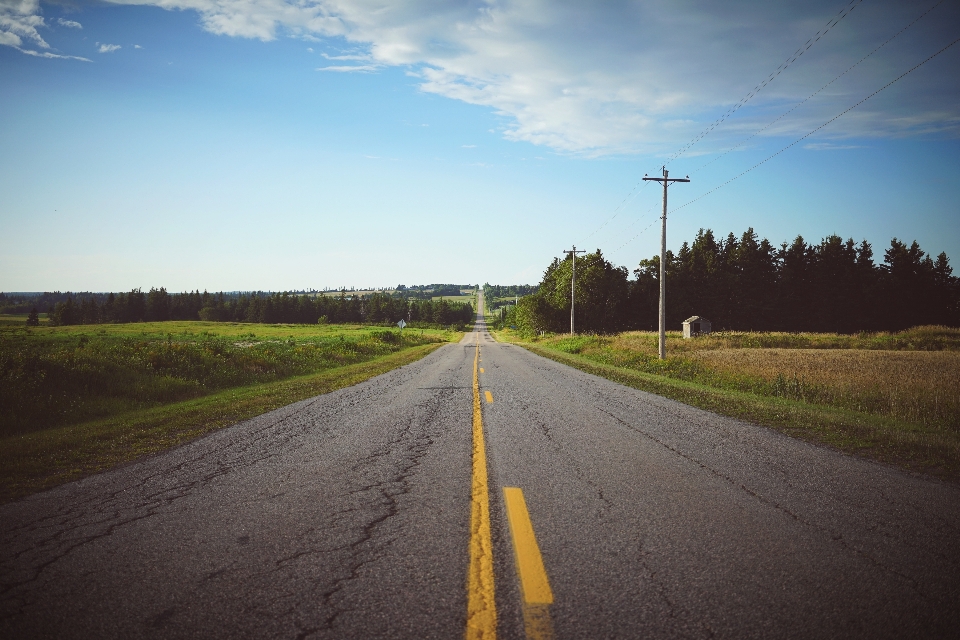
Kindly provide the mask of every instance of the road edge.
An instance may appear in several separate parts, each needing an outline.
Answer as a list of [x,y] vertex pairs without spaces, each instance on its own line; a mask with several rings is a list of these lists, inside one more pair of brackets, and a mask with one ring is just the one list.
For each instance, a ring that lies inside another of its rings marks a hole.
[[444,342],[417,346],[373,360],[270,383],[230,389],[191,400],[101,420],[0,440],[0,504],[5,504],[47,489],[105,471],[179,446],[217,430],[225,428],[293,403],[355,385],[421,359],[448,343]]
[[[949,453],[950,443],[921,442],[924,433],[912,425],[886,418],[783,398],[769,398],[743,392],[715,388],[592,361],[580,355],[551,350],[535,344],[511,341],[515,345],[537,355],[613,382],[721,415],[746,421],[804,441],[838,450],[843,453],[887,464],[912,473],[919,473],[952,482],[960,482],[960,467]],[[916,455],[917,449],[924,452],[922,459]]]

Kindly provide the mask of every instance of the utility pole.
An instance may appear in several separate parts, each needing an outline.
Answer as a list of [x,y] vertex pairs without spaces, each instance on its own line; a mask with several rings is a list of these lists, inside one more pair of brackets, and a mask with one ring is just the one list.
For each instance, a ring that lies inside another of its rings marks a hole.
[[644,176],[643,181],[657,181],[663,183],[663,208],[659,282],[660,286],[659,305],[659,359],[665,359],[665,289],[666,243],[667,201],[667,187],[670,182],[690,182],[689,176],[681,179],[673,178],[668,178],[668,172],[664,165],[662,178]]
[[563,252],[571,254],[572,260],[571,300],[570,332],[571,336],[575,334],[574,323],[574,311],[575,289],[575,275],[576,253],[585,253],[585,250],[577,251],[574,244],[572,250],[563,250]]

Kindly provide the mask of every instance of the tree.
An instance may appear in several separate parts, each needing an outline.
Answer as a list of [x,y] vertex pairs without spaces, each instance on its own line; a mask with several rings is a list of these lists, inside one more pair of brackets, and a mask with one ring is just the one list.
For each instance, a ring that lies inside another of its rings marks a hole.
[[164,321],[170,319],[170,297],[164,287],[157,289],[152,287],[148,293],[146,299],[146,303],[145,316],[148,321]]
[[901,330],[929,322],[931,318],[935,266],[932,261],[920,248],[916,240],[909,246],[895,238],[885,253],[884,262],[881,268],[885,275],[885,289],[884,296],[887,302],[884,308],[886,329]]
[[38,311],[35,305],[31,310],[26,321],[26,325],[35,327],[39,325],[39,316]]
[[[576,299],[576,327],[578,332],[595,333],[612,333],[628,328],[630,314],[628,273],[625,267],[616,267],[603,258],[601,250],[577,258]],[[573,263],[569,256],[563,260],[555,259],[545,272],[537,293],[523,298],[517,312],[517,326],[528,332],[547,331],[561,332],[569,329],[571,283]]]

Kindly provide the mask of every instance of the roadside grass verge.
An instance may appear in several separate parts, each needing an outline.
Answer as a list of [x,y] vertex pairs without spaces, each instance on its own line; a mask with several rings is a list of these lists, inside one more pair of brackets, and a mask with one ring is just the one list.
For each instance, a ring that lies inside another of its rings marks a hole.
[[[839,450],[956,481],[960,479],[960,356],[956,350],[960,331],[922,328],[891,336],[739,335],[733,340],[753,344],[771,342],[771,348],[755,346],[738,349],[728,337],[718,336],[713,342],[675,338],[669,346],[667,361],[656,360],[656,334],[629,333],[618,336],[551,336],[528,341],[510,331],[495,331],[497,339],[513,342],[537,354],[610,380],[707,410],[776,429],[788,435],[830,446]],[[793,348],[783,346],[786,341],[794,342]]]
[[232,388],[268,383],[364,362],[412,347],[458,339],[461,333],[430,329],[400,331],[375,327],[348,325],[274,325],[195,322],[159,322],[82,326],[0,329],[0,438],[82,423],[197,398]]
[[412,347],[367,361],[274,382],[232,388],[201,397],[77,424],[17,435],[0,439],[0,503],[5,503],[50,487],[87,476],[184,443],[210,432],[307,398],[344,388],[421,359],[444,344],[436,342]]

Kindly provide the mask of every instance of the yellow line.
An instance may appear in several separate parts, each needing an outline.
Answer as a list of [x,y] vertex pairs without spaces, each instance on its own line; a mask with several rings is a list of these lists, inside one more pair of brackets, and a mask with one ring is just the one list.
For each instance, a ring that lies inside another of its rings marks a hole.
[[493,554],[490,519],[488,482],[478,377],[479,347],[477,343],[473,376],[473,467],[472,482],[470,559],[468,571],[468,604],[465,636],[467,640],[494,640],[496,636],[496,615],[494,591]]
[[549,640],[553,638],[553,628],[548,605],[553,604],[553,596],[522,491],[518,488],[504,487],[504,495],[508,520],[514,545],[515,559],[523,596],[523,611],[525,631],[528,640]]
[[485,398],[487,403],[493,403],[493,397],[490,391],[485,391]]
[[553,597],[539,548],[537,544],[529,514],[522,491],[520,488],[504,487],[504,493],[507,515],[513,540],[517,566],[525,602],[529,604],[553,604]]

